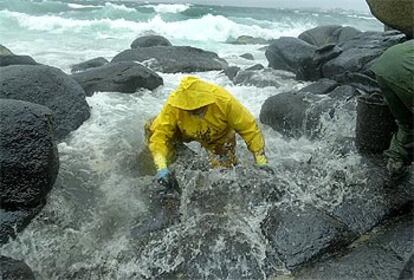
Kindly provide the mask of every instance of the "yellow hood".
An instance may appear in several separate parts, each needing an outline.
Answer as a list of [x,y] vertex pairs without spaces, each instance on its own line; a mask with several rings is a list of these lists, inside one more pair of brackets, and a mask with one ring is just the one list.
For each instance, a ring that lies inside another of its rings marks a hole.
[[203,81],[196,77],[192,76],[189,76],[182,79],[179,86],[177,88],[168,98],[167,103],[177,108],[184,110],[194,110],[216,102],[216,98],[213,92],[216,88],[214,86],[208,83]]

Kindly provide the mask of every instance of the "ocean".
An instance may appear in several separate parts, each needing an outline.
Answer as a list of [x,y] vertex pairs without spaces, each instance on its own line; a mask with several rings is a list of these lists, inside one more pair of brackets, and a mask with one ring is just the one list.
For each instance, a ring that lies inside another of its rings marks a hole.
[[[133,94],[110,92],[97,93],[86,99],[91,107],[91,118],[59,144],[60,164],[59,176],[43,211],[17,238],[0,248],[0,254],[23,260],[30,266],[38,279],[148,279],[155,259],[138,258],[133,260],[120,256],[131,247],[129,232],[138,218],[146,215],[148,202],[142,199],[142,189],[153,178],[136,173],[136,157],[144,145],[143,128],[145,121],[158,113],[167,97],[186,73],[169,74],[158,73],[164,80],[164,85],[153,91],[141,90]],[[120,52],[128,48],[134,39],[144,34],[157,33],[167,38],[174,45],[187,45],[215,52],[230,64],[244,68],[259,63],[268,65],[261,45],[233,45],[225,42],[243,35],[273,39],[283,36],[298,36],[301,32],[320,25],[335,24],[351,26],[363,31],[382,31],[382,24],[368,13],[342,10],[261,8],[198,5],[192,4],[153,4],[149,2],[105,1],[0,0],[0,43],[16,54],[32,56],[37,62],[60,68],[69,74],[71,65],[100,56],[110,59]],[[268,127],[262,126],[266,141],[266,152],[278,178],[283,178],[289,185],[288,189],[297,200],[309,202],[320,207],[330,207],[339,202],[346,191],[345,182],[337,182],[335,189],[330,187],[335,174],[341,172],[347,176],[347,184],[355,184],[365,179],[359,176],[360,157],[354,150],[343,159],[329,149],[338,137],[354,137],[355,114],[345,111],[337,113],[334,120],[327,118],[323,123],[325,134],[322,139],[312,140],[307,138],[287,139]],[[192,73],[227,88],[258,118],[262,104],[269,97],[283,92],[302,88],[309,83],[286,78],[279,88],[271,87],[236,86],[224,75],[217,71]],[[298,169],[287,170],[284,166],[311,160],[317,165],[311,176],[305,175]],[[238,153],[243,164],[248,167],[253,163],[244,144],[239,138]],[[170,263],[157,263],[157,269],[168,271],[175,266]],[[240,57],[244,53],[252,53],[256,60],[252,61]],[[196,152],[203,153],[199,146],[193,144],[189,146]]]

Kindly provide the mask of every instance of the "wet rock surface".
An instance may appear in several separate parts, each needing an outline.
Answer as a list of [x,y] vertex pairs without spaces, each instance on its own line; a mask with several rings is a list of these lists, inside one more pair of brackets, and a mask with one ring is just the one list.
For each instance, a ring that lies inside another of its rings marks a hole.
[[15,65],[0,68],[0,98],[6,98],[22,100],[46,106],[52,110],[55,126],[55,137],[60,140],[72,131],[78,128],[90,115],[90,110],[85,98],[85,92],[78,83],[60,70],[59,69],[43,65]]
[[0,55],[0,67],[2,67],[12,65],[36,65],[38,64],[33,58],[29,56],[13,55]]
[[254,60],[254,56],[253,55],[249,53],[246,53],[239,56],[248,60]]
[[282,77],[286,79],[287,78],[294,78],[294,76],[287,72],[272,69],[268,68],[269,69],[257,70],[242,70],[237,73],[233,80],[234,84],[239,85],[250,85],[255,86],[260,88],[270,86],[276,87],[276,88],[280,87],[278,80],[280,81]]
[[137,38],[131,44],[131,48],[133,49],[140,48],[158,46],[172,46],[171,42],[169,40],[162,36],[158,35],[148,35]]
[[0,178],[0,204],[2,209],[13,209],[20,207],[35,206],[39,204],[43,201],[55,182],[57,176],[59,165],[59,158],[56,144],[54,141],[54,135],[52,119],[52,112],[47,108],[43,106],[27,102],[9,99],[0,99],[0,125],[2,129],[0,136],[0,170],[2,175]]
[[93,59],[92,59],[76,64],[71,66],[71,71],[72,73],[84,71],[89,69],[102,66],[110,62],[106,59],[102,57],[98,57]]
[[231,39],[226,41],[226,43],[239,45],[254,44],[267,44],[268,42],[267,40],[262,38],[245,35],[242,35],[235,39]]
[[22,261],[13,259],[5,256],[0,256],[0,278],[3,280],[35,280],[35,279],[34,275],[29,266]]
[[336,81],[328,79],[321,79],[316,82],[309,85],[303,88],[298,92],[300,92],[306,93],[304,92],[310,93],[323,95],[328,93],[332,91],[339,85]]
[[236,66],[229,66],[231,67],[227,67],[220,73],[224,73],[232,82],[234,78],[241,69],[240,67]]
[[161,77],[153,71],[142,65],[132,62],[123,61],[125,62],[111,63],[79,73],[72,74],[71,77],[77,81],[82,87],[84,89],[87,96],[91,96],[95,92],[99,92],[107,91],[112,92],[135,93],[139,88],[144,88],[152,90],[163,84],[163,81]]
[[227,62],[219,57],[216,53],[202,50],[197,48],[185,46],[157,46],[153,47],[126,50],[115,56],[112,60],[112,62],[128,61],[139,61],[153,70],[167,73],[190,72],[198,72],[220,70],[224,70],[227,66]]
[[343,42],[350,39],[355,36],[362,32],[350,26],[343,27],[339,25],[326,25],[324,26],[319,26],[301,33],[298,38],[310,44],[317,46],[322,46],[333,43],[335,44]]

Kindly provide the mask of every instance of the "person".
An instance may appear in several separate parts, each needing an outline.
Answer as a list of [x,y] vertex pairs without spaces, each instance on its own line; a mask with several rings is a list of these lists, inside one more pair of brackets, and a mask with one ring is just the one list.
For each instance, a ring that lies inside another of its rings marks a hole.
[[157,170],[156,180],[167,187],[177,188],[176,179],[168,167],[175,157],[175,147],[182,142],[198,141],[207,151],[210,164],[213,168],[221,167],[228,168],[237,165],[237,159],[235,153],[237,132],[243,138],[248,148],[254,157],[256,165],[262,168],[266,168],[268,163],[265,153],[265,141],[253,115],[231,94],[222,87],[202,80],[193,76],[189,76],[182,79],[176,90],[171,93],[160,113],[154,118],[147,122],[145,127],[147,143]]
[[399,177],[405,174],[413,160],[414,140],[413,118],[414,114],[413,99],[414,101],[414,40],[410,40],[394,46],[386,50],[375,63],[371,68],[375,75],[382,92],[385,100],[389,107],[392,114],[396,120],[398,127],[398,131],[393,135],[390,146],[384,153],[387,158],[387,167],[388,171],[392,177]]

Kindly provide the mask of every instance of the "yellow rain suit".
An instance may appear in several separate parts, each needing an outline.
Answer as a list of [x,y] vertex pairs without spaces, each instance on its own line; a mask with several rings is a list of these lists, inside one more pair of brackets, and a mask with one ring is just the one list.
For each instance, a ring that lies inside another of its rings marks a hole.
[[[208,151],[210,162],[214,167],[220,166],[229,167],[237,163],[235,155],[235,131],[245,140],[249,150],[253,153],[257,164],[266,164],[267,160],[264,154],[264,139],[256,123],[255,119],[249,111],[224,88],[201,80],[196,77],[189,76],[183,79],[178,87],[169,97],[159,115],[149,125],[148,145],[158,170],[166,168],[174,153],[174,144],[178,141],[186,142],[197,141]],[[189,112],[207,106],[207,109],[203,115],[196,115]]]

